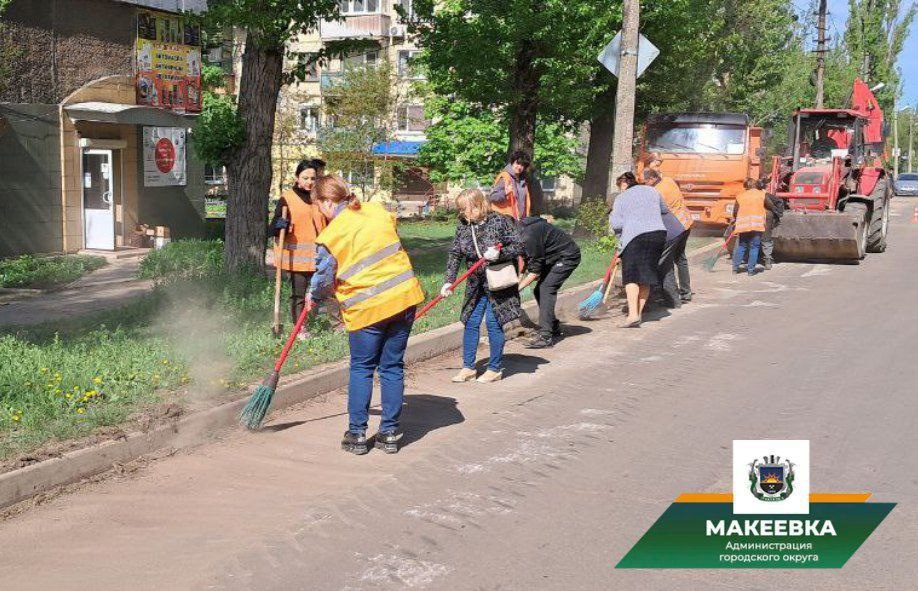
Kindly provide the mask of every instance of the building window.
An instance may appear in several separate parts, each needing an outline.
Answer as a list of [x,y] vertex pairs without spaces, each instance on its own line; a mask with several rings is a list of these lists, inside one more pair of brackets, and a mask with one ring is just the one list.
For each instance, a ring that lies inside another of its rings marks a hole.
[[418,50],[399,50],[398,52],[397,75],[402,78],[420,79],[424,77],[419,72],[417,67],[412,65],[412,61],[419,52]]
[[342,15],[351,15],[377,13],[379,10],[379,0],[339,0],[339,10]]
[[401,105],[397,107],[397,130],[403,132],[410,132],[421,133],[425,131],[431,122],[425,118],[424,109],[423,105]]
[[309,105],[301,105],[299,112],[299,126],[300,130],[308,134],[313,134],[317,132],[319,127],[319,109],[317,106]]
[[347,69],[353,68],[376,67],[379,61],[379,51],[368,51],[368,52],[361,54],[350,56],[344,59],[344,68]]
[[542,191],[546,196],[553,197],[556,192],[557,188],[557,177],[549,176],[540,179],[541,183]]
[[206,185],[221,185],[226,184],[226,169],[222,166],[216,166],[205,164],[204,169],[204,180]]
[[413,0],[398,0],[398,3],[401,9],[402,17],[402,22],[408,22],[414,19],[413,6]]

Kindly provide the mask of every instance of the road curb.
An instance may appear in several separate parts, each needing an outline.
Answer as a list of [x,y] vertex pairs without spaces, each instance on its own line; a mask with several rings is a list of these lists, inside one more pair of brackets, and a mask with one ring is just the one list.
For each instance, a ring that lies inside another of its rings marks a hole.
[[[238,426],[238,415],[247,400],[246,397],[179,418],[170,424],[144,432],[131,433],[122,439],[103,442],[5,473],[0,475],[0,510],[37,495],[110,470],[117,464],[123,464],[164,449],[185,449],[207,442],[220,433]],[[318,369],[294,375],[281,382],[271,408],[276,411],[346,386],[348,381],[348,365],[346,360],[325,365]],[[421,362],[461,348],[462,344],[463,325],[458,322],[411,337],[405,357],[408,363]],[[578,314],[578,304],[599,285],[599,280],[562,291],[557,299],[557,313],[561,320],[575,319]],[[537,318],[537,306],[534,300],[522,305],[526,316],[523,323],[531,325]],[[688,254],[690,260],[718,245],[709,245]]]

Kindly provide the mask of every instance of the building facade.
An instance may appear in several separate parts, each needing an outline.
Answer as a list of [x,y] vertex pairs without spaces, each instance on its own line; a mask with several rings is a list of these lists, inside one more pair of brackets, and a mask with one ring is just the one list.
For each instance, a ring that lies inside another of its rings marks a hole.
[[[0,256],[28,253],[74,252],[86,249],[112,250],[141,243],[140,225],[168,227],[174,237],[204,235],[204,169],[192,151],[193,104],[198,103],[200,90],[190,73],[200,74],[200,54],[193,28],[182,29],[180,11],[205,9],[205,0],[13,0],[0,17],[0,54],[9,65],[0,72],[0,201],[5,216],[0,234]],[[158,62],[164,59],[180,60],[184,74],[160,75]]]

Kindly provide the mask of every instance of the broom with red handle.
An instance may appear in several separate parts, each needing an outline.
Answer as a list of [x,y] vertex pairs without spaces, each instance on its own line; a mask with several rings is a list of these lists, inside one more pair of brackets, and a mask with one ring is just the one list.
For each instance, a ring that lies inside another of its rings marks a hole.
[[264,420],[271,403],[278,384],[281,370],[300,331],[313,307],[311,301],[309,299],[300,314],[292,331],[289,335],[280,355],[275,364],[273,370],[263,382],[256,389],[240,415],[240,423],[249,430],[255,430],[259,429]]
[[[483,257],[474,264],[454,282],[450,285],[449,290],[452,291],[462,283],[473,273],[486,264],[487,262]],[[444,299],[444,295],[438,295],[426,305],[424,307],[421,311],[416,314],[415,320],[419,319],[430,311],[437,304]],[[502,248],[502,244],[498,243],[495,247],[498,251]]]

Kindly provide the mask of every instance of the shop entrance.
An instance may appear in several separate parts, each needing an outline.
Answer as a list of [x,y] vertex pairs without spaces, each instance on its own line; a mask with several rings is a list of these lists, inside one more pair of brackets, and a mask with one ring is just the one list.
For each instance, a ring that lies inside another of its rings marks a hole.
[[82,173],[85,248],[92,249],[115,250],[114,172],[113,159],[113,151],[109,149],[84,149],[82,157]]

